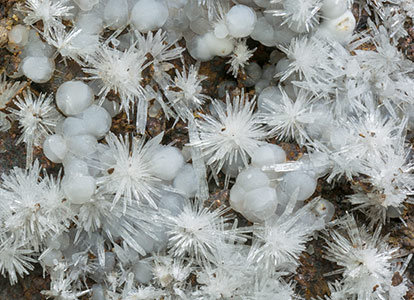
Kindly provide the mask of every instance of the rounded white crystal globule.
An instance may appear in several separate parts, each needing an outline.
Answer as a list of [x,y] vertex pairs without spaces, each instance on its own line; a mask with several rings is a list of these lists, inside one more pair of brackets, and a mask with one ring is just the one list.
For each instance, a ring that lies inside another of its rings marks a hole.
[[8,32],[8,35],[9,41],[18,46],[21,47],[25,46],[28,42],[29,38],[29,29],[25,26],[20,24],[15,26]]
[[301,171],[293,171],[289,172],[283,176],[283,180],[281,184],[281,189],[288,195],[292,195],[293,193],[297,193],[297,201],[303,201],[309,198],[316,191],[317,181],[315,177],[313,177],[306,173]]
[[84,11],[88,11],[92,9],[98,2],[99,4],[99,0],[73,0],[79,7],[80,9]]
[[89,167],[87,163],[73,155],[68,155],[63,161],[63,163],[65,175],[74,176],[83,175],[87,176],[91,174],[89,172]]
[[157,30],[163,26],[167,20],[169,14],[168,9],[164,1],[158,0],[139,0],[132,9],[130,18],[133,25],[138,31],[145,33],[149,31]]
[[347,7],[348,1],[344,0],[324,0],[322,5],[321,10],[323,17],[327,18],[332,19],[339,17],[347,11]]
[[28,43],[26,44],[22,53],[23,58],[24,57],[47,57],[51,58],[53,55],[55,51],[49,44],[43,42],[40,38],[38,32],[33,29],[29,31]]
[[68,151],[72,153],[81,157],[88,156],[92,154],[96,151],[97,143],[97,141],[95,137],[91,135],[86,134],[84,135],[80,135],[68,137],[66,140],[67,142]]
[[102,107],[96,105],[92,105],[84,111],[78,116],[82,119],[86,132],[94,136],[99,139],[103,138],[109,131],[112,123],[112,119],[110,115],[107,110]]
[[106,24],[109,28],[114,30],[120,28],[127,25],[128,21],[128,1],[126,0],[109,0],[106,5],[104,9],[104,20]]
[[228,34],[228,29],[225,23],[221,22],[219,23],[217,23],[214,28],[214,33],[217,38],[226,38]]
[[203,62],[211,59],[215,56],[214,55],[206,45],[205,40],[204,42],[203,36],[195,36],[188,42],[187,43],[187,49],[192,57],[198,60]]
[[62,128],[62,134],[66,137],[88,134],[88,133],[84,120],[76,117],[68,117],[63,121]]
[[236,38],[241,38],[246,37],[252,33],[256,24],[257,18],[255,11],[251,8],[245,5],[234,5],[228,12],[225,17],[226,24],[230,35]]
[[212,54],[219,56],[226,56],[230,54],[233,50],[234,48],[234,44],[232,40],[228,38],[225,38],[221,39],[216,37],[211,31],[203,36],[203,42],[201,46],[206,45]]
[[169,181],[174,179],[178,173],[178,172],[184,164],[184,158],[179,149],[175,147],[169,146],[161,146],[157,152],[155,152],[152,158],[152,163],[150,171],[153,175],[161,179]]
[[[270,80],[263,78],[263,75],[262,78],[255,84],[254,88],[257,94],[260,94],[265,88],[269,86],[270,82]],[[258,107],[258,111],[261,112],[263,111],[259,109],[259,105]]]
[[80,34],[82,33],[88,36],[101,33],[104,28],[104,24],[103,20],[100,15],[94,12],[87,12],[89,13],[84,13],[78,14],[76,22],[77,29],[78,28],[82,30]]
[[160,208],[168,210],[173,215],[177,215],[181,213],[182,212],[185,200],[185,197],[177,193],[169,192],[165,191],[161,196],[160,198],[159,205]]
[[273,27],[270,23],[268,23],[265,17],[261,16],[262,17],[259,17],[256,23],[253,31],[251,34],[251,38],[259,42],[268,47],[271,47],[275,45],[274,36],[274,31],[275,31]]
[[252,166],[262,169],[263,167],[270,166],[276,164],[284,163],[286,160],[286,152],[280,146],[268,143],[268,144],[263,145],[256,149],[253,153],[251,162]]
[[47,57],[43,56],[40,57],[26,56],[21,63],[21,70],[23,74],[34,82],[39,83],[44,83],[50,80],[52,76],[55,69],[55,65],[53,60]]
[[252,167],[248,167],[248,168],[240,172],[238,176],[237,175],[236,183],[240,186],[247,192],[261,187],[265,187],[269,186],[270,182],[269,179],[264,172],[263,172],[258,168]]
[[351,38],[354,30],[356,26],[356,20],[351,11],[347,10],[344,14],[334,19],[330,19],[326,20],[322,23],[318,32],[319,35],[332,39],[344,44],[348,42]]
[[277,206],[277,195],[275,189],[268,187],[263,187],[247,192],[244,196],[244,205],[242,213],[249,221],[254,222],[262,222],[271,217],[275,213]]
[[244,196],[246,192],[245,191],[240,185],[236,183],[232,188],[231,187],[229,201],[231,206],[235,211],[242,212],[244,208]]
[[198,179],[195,172],[193,167],[192,164],[185,164],[178,172],[176,176],[173,181],[173,187],[184,194],[188,197],[194,197],[197,191],[198,185]]
[[83,204],[89,201],[95,192],[96,188],[96,183],[95,179],[91,176],[85,175],[81,175],[70,175],[69,176],[65,175],[62,181],[62,185],[63,191],[69,202],[75,204]]
[[94,95],[92,89],[82,81],[77,81],[68,81],[62,84],[58,89],[56,95],[56,102],[58,107],[65,115],[69,116],[73,116],[78,114],[82,112],[86,109],[92,104],[94,99]]
[[323,218],[325,222],[330,222],[335,212],[335,208],[333,204],[325,199],[321,198],[317,203],[313,210],[316,214],[319,217]]
[[48,136],[45,140],[43,144],[43,151],[46,157],[50,160],[55,163],[61,163],[63,159],[64,159],[68,149],[67,148],[66,141],[62,135],[58,134],[55,134]]

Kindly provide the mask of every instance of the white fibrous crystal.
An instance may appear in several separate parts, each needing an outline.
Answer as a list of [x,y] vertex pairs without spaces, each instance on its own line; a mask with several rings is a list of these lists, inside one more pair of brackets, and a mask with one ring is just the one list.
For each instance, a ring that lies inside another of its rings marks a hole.
[[[80,28],[75,28],[68,32],[61,28],[57,28],[50,31],[44,37],[50,45],[56,48],[56,51],[62,56],[65,64],[69,58],[75,61],[80,64],[82,64],[81,58],[82,58],[90,54],[95,50],[96,46],[92,46],[93,42],[97,40],[97,36],[91,35],[84,32]],[[89,41],[85,43],[85,38]]]
[[390,246],[379,234],[382,226],[378,226],[372,234],[364,226],[360,227],[357,225],[355,219],[349,215],[342,219],[340,224],[345,231],[344,234],[334,229],[330,234],[333,240],[328,242],[327,253],[325,257],[329,260],[334,261],[343,268],[341,272],[344,278],[343,283],[347,291],[351,295],[360,295],[363,297],[369,297],[373,292],[373,287],[376,287],[377,293],[381,294],[390,289],[389,283],[393,275],[391,268],[391,264],[396,256],[398,249]]
[[28,25],[32,25],[39,21],[43,21],[43,29],[45,33],[52,28],[61,27],[64,25],[60,22],[64,18],[68,18],[72,16],[72,12],[73,6],[70,5],[68,0],[59,0],[55,1],[49,0],[27,0],[22,10],[26,15],[23,21]]
[[[257,265],[260,270],[271,273],[277,270],[288,270],[295,267],[299,264],[298,259],[300,254],[305,248],[305,243],[310,240],[313,232],[323,228],[323,221],[314,219],[308,224],[303,223],[303,219],[307,219],[310,214],[309,207],[313,207],[314,203],[313,201],[306,206],[293,213],[287,208],[281,216],[274,216],[261,225],[254,232],[253,244],[249,253],[248,259]],[[290,206],[294,205],[294,200]]]
[[18,140],[18,143],[23,142],[26,144],[27,153],[26,158],[27,165],[31,165],[33,158],[33,147],[41,145],[43,142],[44,138],[50,134],[53,134],[56,127],[61,118],[60,114],[52,104],[53,99],[51,95],[41,94],[37,97],[30,89],[24,92],[23,99],[19,95],[15,103],[18,109],[9,108],[13,118],[16,118],[19,122],[19,126],[22,130],[22,134]]
[[17,274],[21,277],[29,273],[28,270],[33,270],[34,266],[31,264],[37,261],[31,257],[33,250],[27,249],[24,248],[24,244],[18,245],[12,242],[12,239],[8,238],[10,239],[3,241],[0,250],[0,254],[1,258],[0,265],[2,272],[7,272],[11,285],[17,283],[18,279]]
[[21,69],[24,75],[30,79],[34,82],[39,83],[44,83],[48,81],[52,78],[53,73],[55,70],[55,65],[53,60],[47,57],[43,56],[39,57],[33,56],[27,56],[21,63]]
[[[407,246],[398,239],[411,224],[414,188],[413,137],[414,66],[410,50],[413,1],[327,0],[20,0],[4,6],[0,28],[1,67],[0,82],[0,151],[3,155],[0,189],[0,272],[14,284],[40,264],[51,285],[40,293],[45,297],[61,300],[102,299],[272,299],[291,300],[303,297],[336,300],[400,300],[411,296],[412,285],[408,272],[412,255],[407,255]],[[314,270],[307,272],[308,265],[323,258],[337,268],[323,276],[324,289],[317,296],[311,286],[303,286],[303,275],[313,282],[321,264],[313,264]],[[23,169],[12,165],[21,163],[20,156],[27,161]]]
[[131,22],[136,29],[142,32],[146,32],[156,30],[163,26],[166,21],[168,17],[168,8],[163,0],[139,0],[132,9],[131,14]]
[[153,206],[156,206],[154,198],[159,192],[161,179],[155,176],[151,170],[153,162],[152,155],[159,150],[162,134],[145,143],[143,138],[140,139],[136,137],[132,138],[131,144],[128,136],[119,138],[112,134],[105,137],[109,147],[106,156],[106,161],[103,162],[106,174],[100,178],[100,184],[104,184],[105,188],[109,192],[116,193],[113,202],[116,204],[122,197],[125,207],[127,203],[131,203],[133,199],[139,203],[147,202]]
[[229,62],[230,66],[229,71],[227,72],[231,72],[234,77],[237,77],[239,71],[245,71],[243,70],[248,61],[253,55],[253,54],[256,49],[249,50],[246,44],[246,43],[245,39],[243,41],[237,44],[236,45],[231,56],[231,58]]
[[237,160],[246,167],[248,164],[248,159],[266,136],[266,134],[258,120],[257,115],[253,112],[252,108],[254,101],[248,99],[243,92],[240,96],[233,98],[233,103],[231,103],[230,96],[226,95],[226,106],[223,107],[221,102],[217,101],[212,102],[217,117],[206,115],[202,116],[204,120],[197,120],[197,126],[200,133],[200,140],[192,143],[191,145],[201,149],[207,163],[216,175],[219,173],[225,164],[234,164]]
[[26,84],[26,82],[11,82],[6,80],[6,76],[4,74],[0,79],[0,109],[4,109],[9,101],[16,96],[16,95]]
[[99,80],[99,91],[98,96],[103,100],[107,95],[111,91],[119,95],[121,99],[121,106],[128,114],[130,110],[136,102],[138,97],[142,96],[144,91],[141,85],[142,76],[141,72],[146,66],[146,57],[136,49],[135,44],[123,52],[105,45],[101,45],[94,54],[89,57],[88,62],[88,67],[84,68],[84,72],[91,75],[88,79],[93,80]]
[[194,110],[200,108],[209,97],[201,93],[202,89],[201,81],[205,81],[206,77],[198,74],[198,68],[192,64],[187,72],[185,68],[181,73],[176,70],[176,76],[171,84],[167,95],[175,109],[179,117],[184,120],[188,119]]
[[[317,14],[321,6],[321,2],[318,0],[307,0],[303,1],[297,0],[282,0],[282,9],[271,9],[267,11],[272,13],[276,16],[280,16],[284,18],[284,23],[288,24],[289,28],[299,33],[309,32],[318,22],[318,16]],[[272,0],[273,4],[278,2],[276,0]]]
[[198,200],[194,204],[187,200],[183,208],[182,212],[177,215],[165,214],[163,222],[168,229],[170,235],[169,239],[170,251],[174,257],[182,257],[187,255],[201,262],[212,256],[216,248],[220,244],[217,242],[225,243],[229,241],[243,240],[239,233],[231,227],[230,218],[226,213],[228,209],[223,207],[219,207],[211,211],[203,206]]
[[11,128],[11,124],[9,120],[7,119],[7,115],[5,113],[1,112],[0,115],[0,131],[6,131],[10,129]]
[[267,125],[270,130],[270,134],[275,134],[281,139],[289,139],[294,138],[301,144],[302,144],[309,139],[306,127],[308,124],[316,122],[318,116],[313,113],[310,105],[311,97],[307,92],[301,89],[299,92],[295,101],[290,98],[285,91],[281,90],[282,93],[281,102],[266,101],[263,106],[265,111],[260,116],[263,122]]
[[56,103],[59,108],[65,115],[70,116],[76,115],[82,112],[89,107],[92,103],[94,99],[94,95],[92,89],[87,85],[81,81],[68,81],[61,85],[58,90],[56,96]]

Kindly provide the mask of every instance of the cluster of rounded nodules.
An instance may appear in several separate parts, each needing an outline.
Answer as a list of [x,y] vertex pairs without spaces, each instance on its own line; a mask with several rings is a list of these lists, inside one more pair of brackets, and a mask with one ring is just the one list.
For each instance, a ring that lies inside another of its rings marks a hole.
[[[104,102],[102,106],[95,105],[94,93],[91,87],[81,81],[67,81],[58,88],[56,96],[57,107],[67,117],[57,126],[56,133],[47,137],[43,145],[43,150],[47,158],[54,162],[63,164],[65,172],[62,182],[62,188],[69,202],[81,204],[90,200],[97,188],[97,178],[105,169],[108,159],[108,150],[105,143],[97,143],[100,139],[104,138],[111,128],[112,118],[118,111],[108,102]],[[252,222],[261,222],[275,214],[282,213],[288,202],[293,198],[297,203],[297,209],[314,193],[317,185],[317,178],[326,174],[327,168],[318,166],[315,162],[325,160],[316,156],[323,154],[306,154],[296,163],[295,171],[285,172],[272,170],[269,166],[287,166],[285,150],[276,145],[266,143],[253,152],[250,166],[239,174],[230,194],[230,205]],[[177,147],[160,145],[159,151],[153,154],[151,171],[152,175],[169,184],[180,193],[188,197],[194,197],[197,190],[197,179],[192,165],[185,162],[185,157]],[[334,207],[327,202],[320,200],[320,209],[329,220],[332,216]]]
[[[62,182],[62,188],[69,202],[76,204],[81,204],[90,200],[97,188],[97,179],[101,173],[107,171],[104,165],[109,165],[108,160],[113,159],[109,156],[108,147],[103,143],[98,143],[98,140],[103,139],[110,130],[113,116],[118,112],[110,102],[104,102],[102,106],[94,104],[94,93],[91,87],[81,81],[69,81],[64,83],[58,88],[56,96],[57,107],[67,117],[56,127],[56,133],[47,137],[44,142],[43,149],[45,156],[53,162],[64,164],[64,176]],[[151,175],[170,185],[178,192],[188,197],[194,197],[197,187],[197,182],[192,165],[185,162],[185,157],[177,147],[160,145],[158,151],[152,154]]]
[[[266,46],[271,47],[289,42],[294,38],[308,31],[304,22],[289,22],[287,26],[282,17],[277,17],[265,11],[279,9],[288,11],[294,9],[288,0],[283,1],[278,4],[272,4],[268,1],[258,0],[244,0],[239,4],[232,6],[229,10],[223,9],[223,14],[217,13],[218,17],[211,19],[207,10],[200,6],[194,1],[182,1],[140,0],[131,6],[127,0],[109,0],[103,3],[95,0],[74,0],[80,10],[76,19],[75,28],[82,31],[70,41],[75,47],[83,50],[92,49],[99,43],[99,35],[105,27],[112,29],[119,29],[129,25],[134,29],[144,33],[162,28],[167,31],[170,40],[185,38],[187,44],[187,48],[193,57],[202,61],[210,60],[215,56],[228,56],[233,52],[236,39],[250,37]],[[53,48],[42,42],[34,30],[29,31],[27,27],[18,24],[9,33],[9,40],[17,46],[24,49],[20,56],[22,60],[19,70],[13,77],[24,75],[35,82],[42,83],[47,82],[51,77],[55,69]],[[347,42],[355,27],[355,19],[347,6],[347,1],[331,0],[324,0],[321,9],[322,19],[319,26],[311,32],[343,42]]]
[[[252,222],[262,222],[275,215],[281,215],[289,202],[293,201],[297,203],[294,209],[298,209],[304,205],[304,201],[312,196],[316,190],[318,178],[326,175],[328,168],[322,164],[318,165],[318,161],[325,161],[323,154],[305,154],[302,158],[295,162],[286,162],[286,152],[279,146],[272,144],[264,144],[254,151],[252,157],[250,166],[237,175],[236,182],[230,192],[230,203],[233,209],[239,212],[247,219]],[[334,205],[324,199],[320,199],[313,212],[318,217],[322,217],[326,221],[330,221],[334,213]],[[293,171],[285,172],[284,166],[288,168],[291,166],[295,167]]]
[[[277,17],[269,12],[259,10],[255,10],[245,5],[258,6],[266,10],[281,10],[285,11],[296,10],[291,6],[301,2],[285,0],[277,4],[273,4],[266,0],[239,1],[247,5],[240,4],[233,6],[222,18],[214,23],[212,28],[206,32],[206,28],[209,28],[209,20],[205,13],[199,10],[190,16],[190,27],[197,35],[195,38],[191,39],[187,45],[191,55],[196,58],[203,61],[209,60],[214,56],[226,56],[233,52],[234,44],[234,38],[243,38],[250,37],[255,40],[266,46],[271,47],[283,44],[289,44],[292,39],[300,35],[309,31],[305,22],[297,21],[287,22],[281,17]],[[356,22],[352,13],[347,6],[347,1],[337,0],[324,0],[321,9],[321,16],[320,25],[311,32],[343,43],[347,42],[356,26]]]

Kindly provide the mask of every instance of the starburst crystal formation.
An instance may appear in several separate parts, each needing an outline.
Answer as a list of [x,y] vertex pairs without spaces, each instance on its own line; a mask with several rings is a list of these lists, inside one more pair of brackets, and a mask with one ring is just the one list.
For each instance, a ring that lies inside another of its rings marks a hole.
[[229,94],[226,95],[226,101],[225,105],[221,102],[217,100],[213,101],[213,109],[216,116],[208,115],[201,115],[202,119],[196,120],[200,135],[200,140],[193,143],[191,145],[201,149],[207,163],[215,174],[219,173],[224,165],[230,165],[240,163],[247,167],[248,160],[254,150],[259,146],[266,136],[266,133],[259,121],[257,114],[253,113],[254,100],[249,100],[242,90],[242,94],[231,99]]
[[[404,300],[413,294],[410,247],[413,195],[414,68],[412,19],[414,15],[412,0],[219,0],[23,0],[2,2],[0,29],[0,171],[0,271],[13,285],[39,266],[50,283],[40,294],[50,299],[139,300],[193,299],[197,300],[262,299],[296,300],[305,297],[322,300]],[[24,142],[27,151],[12,148]],[[27,160],[22,169],[20,157]],[[330,272],[319,276],[328,267]]]
[[14,103],[18,109],[12,108],[7,109],[12,113],[13,118],[18,120],[22,134],[16,143],[24,142],[26,144],[27,154],[27,165],[31,164],[33,160],[33,146],[39,146],[48,135],[53,134],[56,126],[61,119],[61,115],[60,114],[53,105],[53,95],[41,94],[37,96],[28,89],[24,92],[23,97],[17,96],[17,100]]

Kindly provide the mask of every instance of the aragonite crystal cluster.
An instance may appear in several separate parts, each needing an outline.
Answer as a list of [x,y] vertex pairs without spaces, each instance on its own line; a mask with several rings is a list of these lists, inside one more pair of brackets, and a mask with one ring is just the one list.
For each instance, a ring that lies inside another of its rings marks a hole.
[[[44,297],[58,300],[213,299],[268,299],[395,300],[410,299],[410,251],[389,238],[393,227],[410,226],[408,211],[413,203],[414,181],[411,136],[414,125],[414,65],[400,46],[413,30],[414,5],[411,0],[110,0],[19,0],[7,5],[8,18],[1,19],[0,46],[5,60],[13,58],[15,68],[5,65],[0,81],[0,130],[19,132],[15,142],[25,146],[25,165],[4,170],[0,182],[0,272],[14,284],[39,265],[50,279],[50,286],[41,292]],[[332,268],[323,274],[328,282],[322,292],[308,293],[299,274],[305,256],[317,255]],[[322,186],[332,190],[343,184],[349,191],[341,196],[341,203],[323,195]],[[213,76],[221,82],[210,89],[212,73],[206,72],[212,61],[228,73]],[[301,151],[294,159],[286,150],[287,143]],[[167,120],[165,130],[153,130],[158,119]],[[169,137],[176,130],[184,137],[180,142]]]

